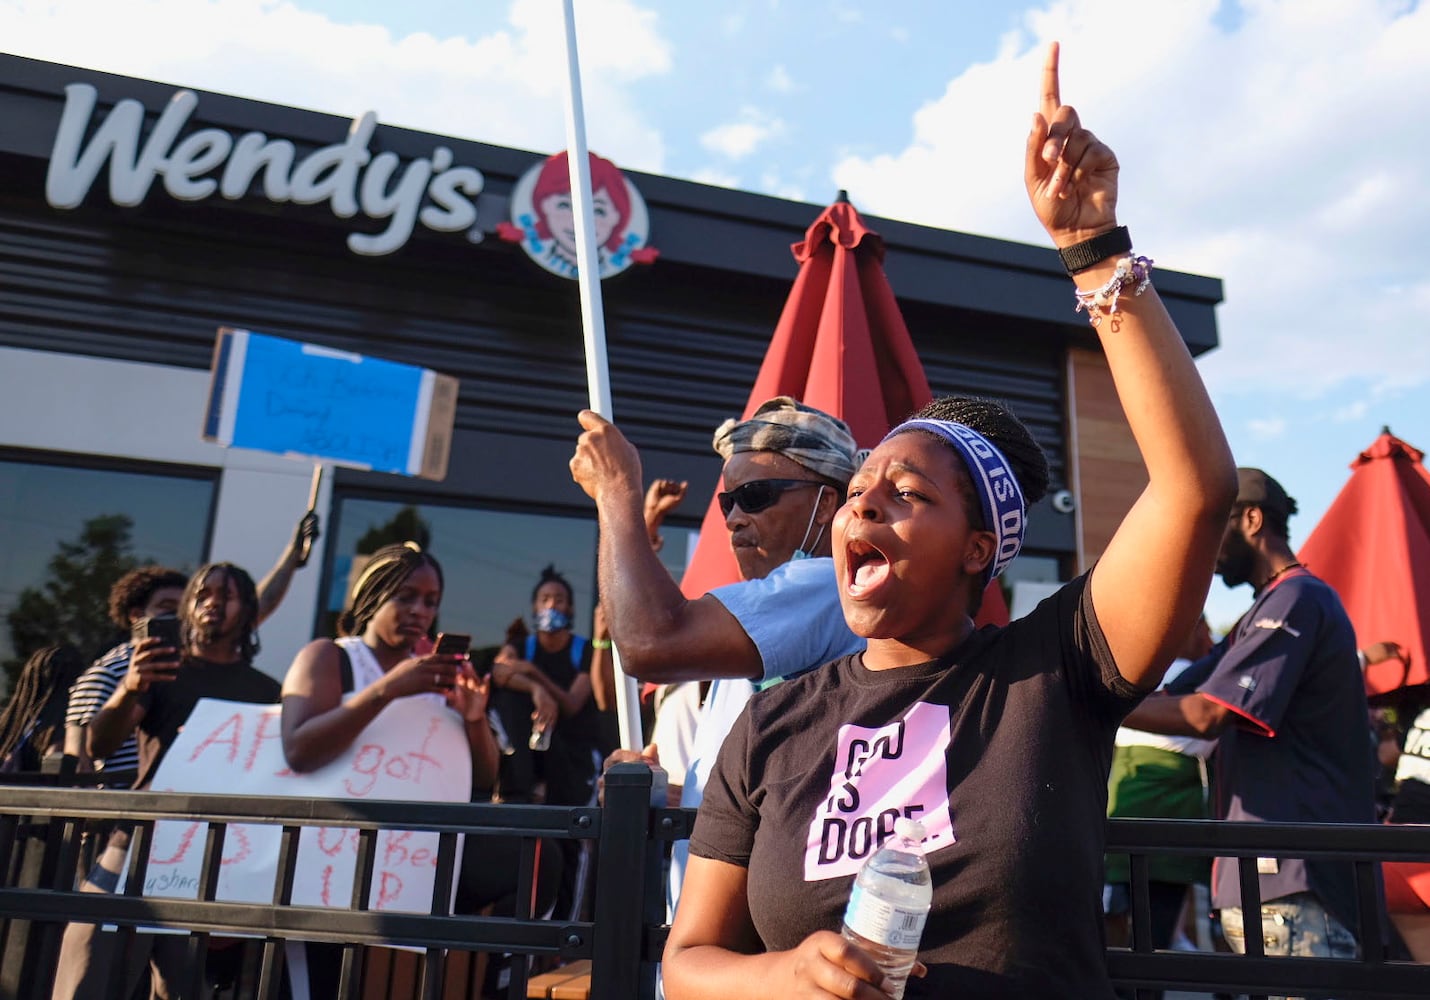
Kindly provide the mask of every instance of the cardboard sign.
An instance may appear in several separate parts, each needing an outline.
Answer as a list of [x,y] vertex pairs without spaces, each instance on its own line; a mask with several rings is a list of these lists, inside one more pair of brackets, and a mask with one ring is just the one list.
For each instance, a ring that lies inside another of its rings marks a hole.
[[412,366],[234,328],[221,328],[216,339],[203,438],[222,445],[260,450],[352,467],[439,480],[446,476],[459,382],[455,378]]
[[[388,705],[337,760],[307,775],[288,770],[281,748],[280,707],[204,699],[199,701],[156,773],[151,790],[296,797],[466,803],[470,798],[470,749],[460,716],[432,697],[401,698]],[[385,829],[378,836],[369,908],[375,911],[431,912],[439,834]],[[301,833],[292,898],[294,905],[350,908],[359,837],[356,829],[305,827]],[[230,824],[226,831],[216,900],[267,904],[273,901],[282,827],[270,825]],[[143,891],[146,896],[197,899],[207,826],[205,822],[157,822]]]

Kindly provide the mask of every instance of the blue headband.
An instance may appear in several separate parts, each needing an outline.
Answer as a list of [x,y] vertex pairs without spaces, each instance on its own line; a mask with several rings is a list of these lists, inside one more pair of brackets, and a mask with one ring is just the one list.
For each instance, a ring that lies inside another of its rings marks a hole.
[[952,421],[916,418],[904,422],[889,432],[884,441],[908,430],[923,430],[934,434],[953,445],[963,459],[982,505],[985,527],[996,534],[997,546],[995,557],[985,572],[985,585],[1004,571],[1021,549],[1025,535],[1026,509],[1022,491],[1011,466],[1000,450],[981,434],[968,426]]

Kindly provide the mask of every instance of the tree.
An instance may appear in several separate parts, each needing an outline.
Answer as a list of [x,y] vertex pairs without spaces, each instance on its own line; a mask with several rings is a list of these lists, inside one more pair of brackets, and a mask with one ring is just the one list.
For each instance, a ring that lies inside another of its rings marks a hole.
[[48,577],[40,586],[24,588],[7,616],[15,657],[3,663],[8,689],[14,682],[28,657],[42,646],[58,642],[69,642],[78,648],[87,660],[94,658],[120,639],[115,626],[109,619],[107,606],[110,589],[119,577],[140,564],[130,551],[133,520],[125,514],[101,515],[85,522],[76,541],[60,541],[57,554],[48,562]]
[[[430,525],[420,516],[418,508],[413,505],[404,505],[387,522],[369,527],[358,539],[354,546],[354,556],[348,570],[348,588],[360,576],[369,556],[384,546],[409,541],[416,542],[425,552],[430,546],[432,531]],[[318,632],[324,635],[332,635],[336,633],[339,610],[325,609],[320,617]]]
[[373,527],[360,537],[355,546],[355,552],[360,555],[371,554],[386,545],[414,541],[425,551],[430,547],[431,527],[421,517],[416,506],[406,504],[388,522]]

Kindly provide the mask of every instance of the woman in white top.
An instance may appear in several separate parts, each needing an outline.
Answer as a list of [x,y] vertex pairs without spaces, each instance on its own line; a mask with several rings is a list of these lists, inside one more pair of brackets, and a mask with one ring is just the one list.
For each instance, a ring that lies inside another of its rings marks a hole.
[[[412,542],[383,547],[371,556],[355,586],[339,625],[340,639],[316,639],[301,650],[285,676],[282,697],[282,741],[287,764],[297,772],[313,771],[339,757],[393,698],[426,697],[452,707],[464,720],[472,758],[472,783],[476,789],[490,789],[496,778],[498,752],[486,718],[488,683],[476,675],[464,653],[414,655],[414,647],[428,638],[440,606],[444,581],[439,563]],[[351,678],[345,685],[344,652],[349,663]]]
[[[416,655],[418,645],[426,645],[440,606],[444,582],[440,564],[413,542],[382,547],[368,559],[338,623],[339,639],[316,639],[301,650],[287,672],[282,689],[282,743],[287,764],[296,772],[310,772],[339,758],[392,699],[419,697],[452,707],[463,719],[471,753],[473,790],[489,790],[496,780],[498,751],[486,718],[489,684],[476,675],[465,653]],[[339,945],[307,943],[305,963],[310,997],[337,995],[341,956]]]

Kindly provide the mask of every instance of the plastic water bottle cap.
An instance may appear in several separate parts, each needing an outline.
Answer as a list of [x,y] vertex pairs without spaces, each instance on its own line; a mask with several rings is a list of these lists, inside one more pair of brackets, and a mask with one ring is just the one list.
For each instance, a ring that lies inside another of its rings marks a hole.
[[907,817],[902,817],[896,820],[894,831],[896,835],[916,842],[922,842],[926,833],[923,823],[916,819]]

